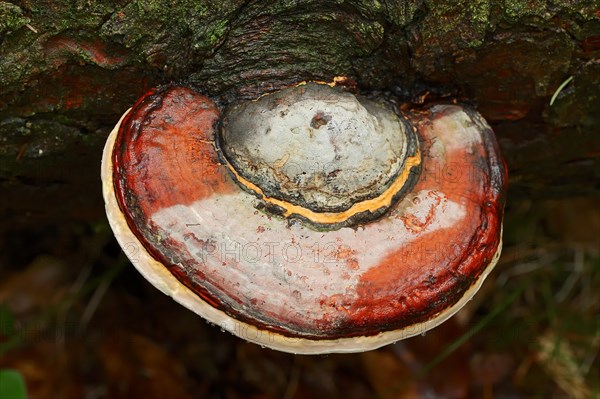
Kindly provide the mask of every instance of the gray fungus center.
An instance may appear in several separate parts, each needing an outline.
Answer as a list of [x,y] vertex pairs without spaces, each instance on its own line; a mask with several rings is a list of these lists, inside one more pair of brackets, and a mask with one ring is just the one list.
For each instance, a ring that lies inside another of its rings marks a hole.
[[348,209],[355,203],[381,195],[401,171],[407,153],[406,125],[386,104],[354,95],[337,88],[318,84],[310,83],[261,97],[254,101],[249,101],[231,106],[224,117],[220,146],[226,158],[241,176],[260,188],[266,196],[283,200],[319,212],[334,212]]

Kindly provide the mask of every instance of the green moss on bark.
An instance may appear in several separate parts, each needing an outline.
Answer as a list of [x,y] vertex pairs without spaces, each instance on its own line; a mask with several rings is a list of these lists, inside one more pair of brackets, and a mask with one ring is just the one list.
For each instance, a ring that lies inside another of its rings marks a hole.
[[189,70],[189,66],[201,62],[224,38],[227,33],[230,22],[235,13],[244,3],[240,0],[220,2],[189,0],[180,0],[175,2],[168,0],[134,0],[116,12],[101,26],[101,35],[108,40],[117,42],[143,57],[144,61],[156,67],[179,74]]
[[30,22],[30,19],[24,16],[22,10],[16,5],[2,1],[0,1],[0,34],[11,31],[15,31]]

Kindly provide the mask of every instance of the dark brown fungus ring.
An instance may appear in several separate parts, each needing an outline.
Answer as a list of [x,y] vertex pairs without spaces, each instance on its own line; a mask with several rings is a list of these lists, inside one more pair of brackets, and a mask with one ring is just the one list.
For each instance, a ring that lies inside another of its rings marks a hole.
[[473,296],[496,263],[500,253],[506,173],[492,130],[480,115],[473,110],[453,105],[436,105],[425,111],[415,111],[402,115],[388,102],[361,97],[329,85],[310,83],[287,88],[251,101],[228,105],[222,114],[213,101],[189,88],[172,86],[150,92],[122,117],[108,139],[103,156],[102,175],[107,214],[118,241],[142,275],[164,293],[211,322],[244,339],[279,350],[296,353],[358,352],[371,349],[430,330],[453,315]]

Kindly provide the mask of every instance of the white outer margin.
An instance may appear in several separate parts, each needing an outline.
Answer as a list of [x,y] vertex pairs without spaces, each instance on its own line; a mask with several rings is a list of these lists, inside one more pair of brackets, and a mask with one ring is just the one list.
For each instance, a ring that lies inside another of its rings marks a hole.
[[144,278],[165,294],[210,322],[245,340],[276,350],[298,354],[349,353],[372,350],[400,340],[421,334],[439,325],[451,317],[469,301],[479,289],[498,261],[502,247],[501,238],[497,250],[490,263],[471,287],[465,292],[460,300],[431,319],[399,330],[381,332],[377,335],[352,337],[329,340],[315,340],[285,336],[268,330],[263,330],[238,320],[215,308],[203,300],[173,276],[169,270],[149,254],[135,235],[130,230],[125,218],[118,205],[114,191],[112,159],[113,146],[122,120],[130,110],[127,110],[108,137],[103,153],[101,171],[103,193],[108,221],[121,247],[132,263]]

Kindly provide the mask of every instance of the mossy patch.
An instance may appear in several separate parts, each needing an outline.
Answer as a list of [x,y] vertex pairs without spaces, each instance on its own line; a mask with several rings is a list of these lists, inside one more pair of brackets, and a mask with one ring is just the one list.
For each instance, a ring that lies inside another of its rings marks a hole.
[[442,38],[453,31],[454,45],[459,48],[479,47],[484,41],[485,35],[492,27],[490,20],[490,2],[486,0],[466,1],[447,3],[429,0],[427,4],[429,11],[422,25],[422,33],[424,40],[445,40]]
[[[104,23],[101,29],[101,35],[107,39],[117,42],[126,47],[134,50],[145,58],[147,62],[156,66],[163,64],[168,67],[179,68],[170,65],[178,62],[194,60],[211,52],[214,47],[221,43],[227,33],[230,20],[238,9],[243,4],[241,0],[222,2],[183,0],[174,2],[169,0],[154,0],[148,1],[134,0],[121,9],[116,11],[108,21]],[[195,53],[190,55],[190,50]]]
[[20,28],[30,22],[30,19],[24,16],[22,10],[18,6],[4,1],[0,1],[0,34],[5,32],[14,31]]

